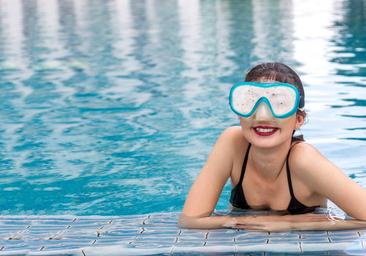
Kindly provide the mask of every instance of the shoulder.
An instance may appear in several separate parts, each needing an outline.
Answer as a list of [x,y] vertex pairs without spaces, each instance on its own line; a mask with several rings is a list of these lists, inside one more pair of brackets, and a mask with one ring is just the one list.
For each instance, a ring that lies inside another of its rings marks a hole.
[[243,138],[242,131],[240,126],[232,126],[227,128],[222,132],[221,136],[222,136],[228,139],[233,140],[239,139]]
[[295,167],[294,170],[301,170],[303,171],[313,166],[315,161],[323,159],[324,158],[318,150],[312,145],[303,141],[292,146],[291,151],[289,158],[290,164]]
[[240,126],[233,126],[226,128],[221,134],[218,140],[224,141],[224,144],[228,146],[234,150],[238,148],[242,148],[242,145],[246,143],[248,143],[244,137]]
[[313,195],[317,195],[324,198],[328,198],[349,215],[355,218],[366,220],[366,190],[364,189],[353,180],[348,177],[344,172],[320,153],[316,148],[307,143],[301,143],[294,146],[291,152],[289,160],[291,167],[291,174],[294,174],[297,180],[304,184]]
[[321,155],[319,151],[312,145],[306,142],[299,142],[292,146],[291,151],[291,155],[290,153],[291,158],[295,158],[298,160],[303,160],[309,157],[311,157],[317,155]]
[[237,153],[242,151],[243,145],[244,145],[248,143],[244,137],[240,126],[232,126],[227,128],[220,134],[213,148],[213,150],[217,152],[221,155],[224,155],[226,159],[231,159],[229,160],[234,161],[239,153]]
[[331,170],[328,166],[330,162],[312,145],[306,142],[302,142],[292,146],[291,152],[288,160],[291,167],[291,174],[299,178],[310,186],[318,179],[322,176],[329,176],[331,173],[327,170]]

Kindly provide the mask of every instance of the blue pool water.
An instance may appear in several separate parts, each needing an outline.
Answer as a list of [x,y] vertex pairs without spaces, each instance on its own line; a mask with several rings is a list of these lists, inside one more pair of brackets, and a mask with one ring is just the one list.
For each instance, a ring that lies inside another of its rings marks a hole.
[[[366,107],[366,3],[358,0],[295,1],[153,0],[132,1],[74,0],[65,1],[47,0],[0,0],[0,215],[38,214],[123,215],[180,211],[187,193],[218,135],[225,128],[239,123],[228,107],[227,97],[230,85],[243,79],[243,72],[256,63],[268,61],[281,61],[293,66],[300,74],[306,87],[306,105],[308,120],[302,131],[306,139],[356,181],[366,187]],[[216,209],[227,210],[230,187],[228,183]]]

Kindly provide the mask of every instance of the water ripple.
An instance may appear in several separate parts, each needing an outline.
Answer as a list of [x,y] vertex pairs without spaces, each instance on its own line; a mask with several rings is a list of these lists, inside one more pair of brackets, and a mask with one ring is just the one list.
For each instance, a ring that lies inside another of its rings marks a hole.
[[[264,61],[282,61],[298,69],[305,85],[308,120],[302,130],[304,137],[356,181],[365,186],[366,166],[361,162],[366,152],[365,140],[366,70],[364,59],[366,38],[364,9],[361,1],[321,1],[315,10],[312,2],[296,1],[289,5],[283,2],[233,1],[219,1],[209,4],[199,1],[188,1],[183,4],[179,1],[41,1],[0,1],[0,198],[0,214],[89,214],[116,215],[181,210],[186,195],[217,137],[224,128],[239,123],[228,107],[228,92],[231,84],[242,80],[244,72],[252,65]],[[228,182],[218,203],[218,209],[226,209],[230,188]]]

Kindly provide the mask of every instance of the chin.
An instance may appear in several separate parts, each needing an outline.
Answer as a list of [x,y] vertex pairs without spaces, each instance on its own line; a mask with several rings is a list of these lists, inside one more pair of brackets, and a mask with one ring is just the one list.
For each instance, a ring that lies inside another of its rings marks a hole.
[[266,140],[268,141],[259,140],[253,139],[255,140],[252,140],[251,144],[256,147],[261,148],[273,148],[279,145],[281,144],[275,141],[270,141]]
[[251,142],[251,144],[257,147],[264,148],[272,148],[280,145],[288,141],[288,140],[287,136],[286,138],[283,137],[280,129],[278,129],[274,134],[270,135],[259,135],[253,131],[251,131],[251,137],[249,141]]

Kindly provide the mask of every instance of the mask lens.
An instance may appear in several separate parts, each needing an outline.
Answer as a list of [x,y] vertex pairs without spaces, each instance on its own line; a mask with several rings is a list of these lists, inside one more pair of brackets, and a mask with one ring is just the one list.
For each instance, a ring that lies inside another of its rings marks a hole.
[[257,87],[251,86],[239,86],[233,89],[231,96],[231,107],[233,108],[234,112],[236,112],[242,115],[250,115],[261,94],[259,90],[262,89]]
[[273,111],[275,115],[279,116],[283,116],[291,112],[296,106],[296,92],[293,88],[289,87],[276,86],[276,87],[267,88],[266,95],[266,96],[270,103]]

